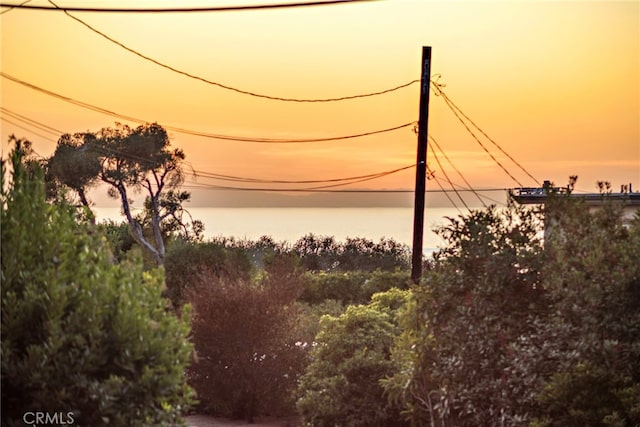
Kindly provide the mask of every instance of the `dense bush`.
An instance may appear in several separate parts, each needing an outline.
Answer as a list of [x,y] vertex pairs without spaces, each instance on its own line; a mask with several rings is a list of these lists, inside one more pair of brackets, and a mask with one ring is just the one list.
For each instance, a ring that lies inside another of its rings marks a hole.
[[410,272],[392,272],[376,271],[372,272],[354,271],[343,272],[336,271],[334,272],[308,272],[304,274],[304,290],[299,300],[309,304],[318,304],[326,300],[332,300],[341,301],[344,305],[355,304],[365,304],[369,302],[372,295],[378,292],[382,292],[393,288],[408,289],[410,282]]
[[559,196],[548,198],[544,214],[546,230],[543,246],[541,222],[533,213],[514,208],[500,213],[492,209],[454,221],[441,231],[450,244],[438,254],[421,287],[416,288],[416,305],[405,321],[408,327],[396,343],[394,358],[404,368],[383,383],[391,395],[404,403],[406,415],[417,425],[452,426],[502,425],[507,426],[621,426],[640,425],[640,266],[640,215],[624,226],[620,207],[610,204],[593,213],[574,200]]
[[187,343],[188,323],[167,312],[165,300],[161,297],[163,278],[160,270],[143,272],[140,262],[125,261],[121,264],[114,264],[106,239],[92,224],[76,223],[74,210],[69,207],[46,204],[42,172],[36,169],[28,173],[20,162],[25,146],[19,143],[12,157],[13,181],[6,182],[4,160],[0,171],[2,268],[1,369],[2,425],[22,425],[23,414],[29,411],[72,412],[75,424],[90,426],[104,425],[129,426],[182,424],[182,415],[191,402],[191,389],[187,386],[184,370],[191,355],[191,345]]
[[[544,285],[549,303],[548,316],[537,331],[536,340],[541,343],[538,354],[529,361],[534,367],[542,366],[551,371],[542,390],[538,390],[538,401],[536,425],[553,426],[605,425],[610,426],[640,426],[640,309],[640,214],[627,224],[623,222],[621,207],[610,202],[597,212],[591,212],[581,203],[554,197],[547,205],[547,225],[553,227],[545,244]],[[546,348],[553,348],[553,357],[549,359]]]
[[300,332],[301,345],[307,350],[311,348],[320,329],[320,319],[325,315],[337,317],[344,313],[346,308],[340,301],[332,300],[326,300],[318,304],[309,304],[298,301],[296,304],[300,314],[298,322],[298,329]]
[[262,268],[264,259],[272,255],[280,253],[288,253],[293,254],[299,258],[300,266],[306,270],[315,272],[350,271],[359,271],[372,272],[377,270],[386,271],[400,271],[409,269],[410,264],[409,247],[392,239],[381,238],[378,243],[364,238],[347,238],[345,242],[336,241],[333,236],[317,236],[313,234],[307,234],[292,244],[274,241],[271,237],[264,236],[255,241],[218,237],[211,241],[228,249],[240,249],[246,252],[255,267]]
[[405,367],[394,380],[384,383],[392,396],[400,396],[412,421],[417,424],[443,426],[519,425],[532,404],[531,388],[535,384],[522,384],[521,379],[507,374],[513,360],[511,345],[535,329],[529,317],[544,307],[543,292],[538,283],[539,272],[542,267],[542,243],[538,238],[538,221],[531,212],[522,210],[500,212],[495,209],[473,212],[466,218],[453,220],[439,232],[448,242],[448,246],[437,253],[432,268],[425,276],[422,286],[416,288],[417,306],[406,322],[410,325],[399,342],[405,348],[397,348],[395,354]]
[[337,317],[327,315],[321,318],[320,328],[312,354],[312,360],[300,381],[298,408],[306,424],[316,426],[387,426],[404,425],[400,415],[400,406],[388,400],[379,381],[396,372],[397,368],[390,356],[395,337],[400,333],[397,314],[408,302],[410,292],[394,289],[387,292],[374,295],[369,305],[349,306],[343,314]]
[[167,286],[167,295],[177,308],[185,303],[188,294],[193,291],[194,286],[204,280],[225,280],[231,282],[248,280],[251,274],[252,268],[250,261],[245,251],[239,248],[226,248],[220,244],[211,242],[207,243],[178,240],[173,241],[169,247],[165,259],[165,266]]
[[235,281],[206,274],[206,270],[198,277],[190,296],[194,309],[192,328],[197,358],[189,369],[190,381],[195,388],[203,410],[213,414],[250,419],[258,415],[278,415],[294,412],[293,390],[306,361],[306,353],[300,339],[301,333],[298,328],[298,313],[295,302],[301,291],[300,273],[296,267],[294,258],[288,255],[280,255],[265,263],[265,270],[253,280],[239,279]]
[[377,243],[364,238],[347,238],[344,243],[338,242],[332,237],[309,234],[300,239],[293,245],[292,250],[299,256],[302,266],[308,270],[313,271],[372,271],[379,270],[388,271],[405,270],[409,268],[409,250],[407,246],[392,239],[382,239]]

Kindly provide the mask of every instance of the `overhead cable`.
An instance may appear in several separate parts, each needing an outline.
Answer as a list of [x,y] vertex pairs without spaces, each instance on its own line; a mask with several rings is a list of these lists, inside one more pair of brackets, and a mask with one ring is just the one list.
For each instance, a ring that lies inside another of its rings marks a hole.
[[[459,176],[464,182],[468,188],[472,188],[471,184],[465,178],[460,171],[453,163],[448,156],[445,151],[444,152],[433,136],[429,135],[428,137],[434,145],[446,159]],[[474,193],[482,205],[486,208],[487,206],[483,199],[480,196],[480,195],[474,192]],[[444,170],[441,165],[442,170]]]
[[385,176],[408,169],[415,167],[412,163],[411,165],[406,166],[387,171],[379,172],[365,175],[341,178],[336,178],[317,180],[279,180],[259,178],[255,178],[235,176],[211,173],[207,172],[195,171],[196,176],[215,179],[230,181],[253,183],[287,184],[304,184],[327,183],[351,181],[368,178],[375,178]]
[[[523,187],[522,183],[515,178],[506,168],[487,148],[477,136],[470,128],[460,115],[456,109],[454,108],[446,97],[442,97],[442,98],[461,124],[464,126],[467,131],[491,158],[512,180],[517,183],[519,187]],[[438,84],[433,86],[438,87]]]
[[506,156],[519,168],[537,184],[541,185],[539,181],[517,161],[510,155],[495,141],[457,106],[442,89],[442,85],[435,82],[431,82],[437,95],[443,98],[448,106],[460,120],[461,120],[456,111],[470,123],[486,138]]
[[[440,187],[442,194],[443,192],[452,205],[461,214],[459,215],[463,215],[462,211],[460,209],[456,204],[449,194],[449,191],[445,190],[441,183],[440,184],[440,179],[434,176],[434,178],[437,184]],[[454,191],[452,185],[452,190],[450,191]]]
[[14,112],[4,107],[0,106],[0,111],[3,115],[7,115],[11,117],[16,120],[20,121],[31,126],[38,128],[38,129],[56,136],[66,133],[59,130],[49,126],[43,123],[29,118],[20,114]]
[[[415,167],[414,163],[405,166],[385,171],[364,175],[340,178],[334,178],[318,180],[279,180],[228,175],[219,174],[203,171],[193,170],[193,176],[228,181],[251,183],[270,184],[330,184],[321,186],[308,188],[315,189],[329,188],[372,180],[400,172]],[[112,154],[119,155],[126,159],[134,160],[139,162],[152,164],[152,161],[144,157],[124,152],[120,150],[104,146],[100,146],[97,150]]]
[[0,7],[5,7],[36,10],[52,11],[57,10],[77,12],[123,13],[187,13],[210,12],[221,12],[244,11],[273,9],[294,8],[318,6],[325,6],[341,4],[370,2],[379,0],[326,0],[322,1],[314,1],[249,5],[227,6],[188,7],[180,8],[108,8],[84,7],[57,7],[53,8],[45,6],[31,5],[20,4],[0,3]]
[[[321,103],[341,101],[376,96],[396,91],[419,82],[421,80],[415,80],[390,88],[368,93],[329,98],[311,98],[309,99],[273,96],[242,89],[208,79],[179,69],[150,57],[118,41],[97,29],[81,19],[69,13],[65,10],[64,13],[90,30],[131,53],[143,59],[173,72],[223,89],[250,96],[260,98],[278,101],[304,103]],[[48,1],[55,5],[51,0]]]
[[[458,198],[462,203],[469,212],[469,208],[468,206],[460,194],[455,187],[451,183],[451,181],[443,167],[436,152],[432,146],[429,146],[430,149],[432,154],[444,176],[446,181],[450,184],[452,189],[455,193]],[[436,180],[438,182],[439,182],[437,178]]]
[[4,121],[16,127],[24,130],[32,134],[51,142],[56,142],[55,140],[51,138],[34,131],[26,127],[16,123],[8,119],[3,115],[0,115],[0,120]]
[[[326,193],[369,193],[392,194],[413,193],[416,191],[409,189],[311,189],[289,188],[276,188],[254,187],[246,187],[226,186],[202,184],[191,184],[189,185],[183,185],[182,188],[189,189],[218,190],[258,191],[269,192],[293,192]],[[485,188],[483,189],[474,189],[474,191],[483,192],[485,191],[490,192],[505,192],[509,190],[508,188]],[[431,189],[424,191],[427,193],[451,193],[455,190],[442,188],[439,190]],[[458,188],[458,191],[472,191],[469,189],[464,189]]]
[[195,131],[186,129],[168,126],[165,127],[166,129],[181,133],[210,138],[217,139],[244,142],[265,143],[272,144],[292,144],[303,143],[324,142],[351,139],[389,132],[412,126],[416,122],[410,122],[384,129],[355,134],[332,137],[311,138],[291,139],[265,138],[220,135],[204,132]]
[[0,6],[1,7],[8,7],[8,8],[2,11],[0,11],[0,15],[4,14],[14,9],[14,8],[18,8],[21,7],[27,3],[28,3],[32,0],[26,0],[21,3],[15,6]]
[[[268,144],[281,144],[310,143],[351,139],[389,132],[412,126],[415,122],[410,122],[388,128],[355,134],[339,136],[316,138],[300,138],[296,139],[270,138],[239,136],[217,134],[171,126],[162,126],[166,129],[175,132],[214,139],[244,142],[248,142]],[[0,76],[31,89],[86,109],[87,109],[127,121],[141,124],[150,123],[149,121],[134,117],[118,113],[59,94],[24,81],[0,71]]]

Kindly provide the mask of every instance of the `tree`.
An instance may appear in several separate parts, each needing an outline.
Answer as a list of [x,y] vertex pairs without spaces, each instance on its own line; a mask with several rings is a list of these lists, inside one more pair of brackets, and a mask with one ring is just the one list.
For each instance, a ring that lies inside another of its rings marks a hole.
[[326,315],[320,319],[320,331],[317,336],[315,346],[311,353],[311,361],[300,381],[298,408],[308,426],[385,426],[404,425],[400,417],[400,407],[386,399],[380,380],[395,373],[396,367],[390,356],[395,337],[399,334],[397,313],[405,306],[409,298],[409,292],[393,289],[384,293],[375,294],[369,305],[349,306],[344,313],[337,317]]
[[47,164],[48,172],[52,178],[53,185],[60,184],[73,190],[78,196],[83,207],[90,208],[90,202],[87,195],[88,190],[98,182],[101,169],[100,160],[95,150],[97,146],[94,135],[90,133],[80,133],[75,135],[67,134],[62,135],[58,141],[56,149],[52,157],[48,160]]
[[[86,196],[86,189],[99,180],[109,185],[109,195],[120,200],[125,217],[135,240],[153,259],[158,266],[163,264],[166,250],[163,230],[181,228],[184,232],[188,232],[182,217],[184,203],[190,199],[190,193],[178,190],[183,180],[182,164],[185,158],[184,152],[179,149],[171,149],[169,138],[164,128],[157,124],[141,125],[134,129],[118,123],[115,128],[104,128],[96,133],[80,133],[73,135],[63,135],[60,139],[55,153],[49,161],[49,167],[53,177],[63,184],[75,190],[83,204],[88,206],[89,202]],[[130,195],[141,190],[146,196],[144,217],[137,217],[132,214]],[[195,224],[195,231],[201,231],[201,224]],[[145,233],[145,224],[150,231],[150,235]],[[163,226],[168,221],[170,225]]]
[[511,425],[522,423],[532,404],[533,391],[518,378],[505,374],[512,365],[512,345],[535,329],[531,320],[545,305],[543,292],[539,285],[539,276],[542,266],[542,243],[539,238],[539,222],[532,212],[514,208],[502,211],[492,208],[485,211],[474,211],[467,218],[455,219],[438,231],[449,244],[435,255],[435,259],[422,284],[415,289],[416,305],[405,321],[407,327],[394,353],[403,369],[393,378],[386,381],[385,385],[391,396],[404,402],[406,415],[417,425],[446,426]]
[[13,173],[11,181],[6,182],[7,168],[4,160],[0,166],[1,238],[2,249],[1,272],[1,311],[2,425],[22,425],[22,416],[30,410],[50,413],[69,412],[78,425],[96,425],[135,426],[181,424],[183,414],[191,403],[191,391],[186,382],[184,370],[191,356],[192,346],[187,342],[189,313],[186,309],[181,320],[166,310],[166,302],[161,296],[163,279],[161,270],[143,271],[141,263],[129,260],[114,264],[105,238],[93,224],[77,221],[74,209],[67,205],[50,205],[46,203],[43,169],[24,167],[24,145],[18,144],[10,156]]
[[640,425],[640,295],[640,214],[627,224],[622,221],[622,206],[609,201],[603,192],[603,207],[591,213],[582,202],[559,196],[549,199],[546,208],[547,223],[553,224],[553,233],[549,235],[545,244],[544,285],[550,304],[549,315],[537,332],[538,338],[553,353],[537,355],[552,374],[546,376],[544,388],[538,390],[537,426],[571,426],[596,425],[619,426]]
[[552,195],[547,198],[544,213],[545,238],[541,242],[543,219],[524,210],[475,212],[441,230],[450,245],[438,254],[422,285],[415,289],[416,309],[405,318],[407,328],[396,342],[394,358],[401,367],[398,373],[384,382],[390,395],[404,404],[406,414],[415,425],[449,426],[501,425],[508,426],[626,426],[640,424],[640,297],[640,215],[625,226],[621,217],[621,207],[608,202],[603,193],[603,208],[593,213],[580,201],[564,195]]

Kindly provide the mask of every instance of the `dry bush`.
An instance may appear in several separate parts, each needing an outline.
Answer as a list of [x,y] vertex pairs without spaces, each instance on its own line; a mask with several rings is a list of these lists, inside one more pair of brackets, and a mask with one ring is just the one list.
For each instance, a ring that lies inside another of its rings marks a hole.
[[302,290],[300,273],[292,256],[280,255],[271,259],[256,278],[230,280],[214,276],[198,275],[189,299],[194,309],[192,325],[193,340],[198,357],[189,370],[190,382],[196,390],[203,410],[213,414],[250,419],[258,415],[279,415],[294,412],[293,391],[305,364],[306,354],[298,343],[297,323],[299,315],[295,302]]

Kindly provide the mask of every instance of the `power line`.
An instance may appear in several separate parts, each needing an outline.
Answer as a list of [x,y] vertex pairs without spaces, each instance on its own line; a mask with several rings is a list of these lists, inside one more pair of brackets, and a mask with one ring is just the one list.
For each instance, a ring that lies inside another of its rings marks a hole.
[[48,141],[53,142],[55,143],[56,141],[50,138],[25,127],[10,120],[3,116],[0,116],[0,120],[4,121],[14,126],[24,130],[35,135]]
[[[365,175],[343,178],[336,178],[320,180],[273,180],[217,174],[213,173],[193,170],[195,176],[202,176],[215,179],[230,181],[258,183],[283,184],[320,183],[326,184],[331,182],[332,184],[300,189],[296,189],[302,191],[323,189],[353,184],[373,180],[415,167],[415,164],[409,165],[386,171]],[[97,150],[123,156],[121,157],[149,164],[154,163],[146,158],[121,151],[110,147],[102,146]],[[333,183],[340,182],[337,184]]]
[[165,126],[166,129],[182,133],[216,139],[244,142],[276,144],[290,144],[303,143],[324,142],[351,139],[374,135],[393,131],[412,126],[416,122],[410,122],[404,124],[384,129],[349,135],[333,137],[294,139],[261,138],[219,135],[205,132],[194,131],[186,129],[168,126]]
[[[458,188],[458,191],[463,192],[472,192],[475,194],[479,195],[485,199],[490,201],[496,204],[499,204],[505,206],[505,203],[488,196],[480,194],[482,192],[490,191],[491,190],[482,189],[468,188],[455,183],[456,182],[451,182],[452,185]],[[508,191],[508,189],[504,189],[504,191]],[[483,206],[485,206],[486,208],[486,206],[483,202]]]
[[[203,171],[193,170],[194,175],[218,180],[240,182],[270,184],[302,184],[321,183],[326,184],[331,183],[333,184],[307,188],[311,190],[329,188],[357,183],[376,179],[406,170],[415,167],[415,164],[409,165],[382,172],[358,176],[342,178],[335,178],[319,180],[279,180],[256,178],[217,174]],[[134,155],[109,147],[100,147],[100,150],[121,156],[127,159],[136,160],[145,163],[153,163],[144,157]]]
[[[431,150],[431,152],[445,177],[446,181],[450,184],[456,195],[468,211],[470,210],[468,206],[462,197],[452,184],[451,181],[443,167],[438,157],[438,156],[432,146],[429,146]],[[436,177],[436,182],[439,182],[437,178]]]
[[[201,184],[184,185],[183,188],[190,189],[219,190],[259,191],[268,192],[293,192],[326,193],[362,193],[391,194],[414,193],[414,190],[404,189],[328,189],[311,189],[289,188],[246,187],[225,186]],[[465,189],[459,189],[458,191],[498,192],[496,191],[505,192],[509,190],[508,188],[501,188]],[[439,190],[426,190],[426,193],[451,193],[455,190],[442,188]]]
[[364,175],[351,177],[316,180],[278,180],[258,178],[242,177],[238,176],[226,175],[204,172],[195,171],[196,176],[202,176],[206,178],[216,179],[229,181],[253,183],[287,184],[306,184],[327,183],[351,181],[368,178],[375,178],[388,175],[415,167],[412,163],[411,165],[406,166],[387,171]]
[[[309,143],[352,139],[389,132],[412,126],[414,122],[411,122],[388,128],[355,134],[331,137],[290,139],[250,137],[226,135],[217,134],[192,130],[170,126],[162,126],[166,129],[175,132],[214,139],[268,144],[280,144]],[[117,118],[140,124],[150,123],[148,121],[134,117],[118,113],[62,95],[24,81],[0,71],[0,76],[31,89],[75,105],[87,109]]]
[[[460,171],[453,163],[447,155],[445,151],[444,152],[433,136],[429,134],[429,138],[435,146],[445,158],[457,173],[467,186],[468,188],[472,188],[471,184],[465,178]],[[476,193],[474,193],[483,206],[486,208],[487,206],[483,199]]]
[[[224,186],[209,184],[202,184],[192,181],[191,185],[183,185],[182,188],[254,191],[299,192],[353,192],[358,193],[362,192],[385,193],[413,193],[415,190],[326,190],[329,188],[337,187],[375,179],[415,167],[415,164],[409,165],[387,171],[379,172],[371,174],[344,178],[335,178],[319,180],[278,180],[246,177],[230,175],[225,175],[193,170],[195,176],[205,176],[210,178],[231,181],[251,183],[274,183],[278,184],[321,183],[345,181],[351,181],[333,185],[329,185],[307,188],[282,188],[260,187],[244,187]],[[494,188],[476,189],[463,187],[450,181],[449,182],[453,190],[444,190],[441,185],[442,192],[463,192],[467,191],[476,192],[484,191],[488,192],[503,191],[509,190],[505,188]],[[144,162],[150,162],[145,158],[120,151],[119,150],[107,147],[101,147],[102,150],[116,154],[120,154],[127,158]],[[429,179],[435,178],[431,172]],[[498,203],[500,202],[485,196],[485,197]],[[459,187],[457,191],[455,187]]]
[[442,85],[435,82],[432,82],[435,89],[438,95],[442,96],[442,97],[450,108],[456,110],[467,120],[486,138],[492,143],[517,166],[528,176],[537,184],[540,185],[540,182],[530,173],[517,161],[510,155],[495,141],[481,128],[460,109],[448,96],[442,89]]
[[[509,177],[521,187],[523,186],[505,167],[485,146],[462,118],[456,109],[451,105],[450,101],[445,97],[441,97],[445,102],[449,108],[464,127],[467,131],[476,141],[491,158]],[[442,93],[441,90],[438,85],[434,85],[440,92],[438,93]]]
[[[463,215],[462,211],[459,208],[455,203],[453,199],[450,196],[448,191],[446,191],[440,182],[440,179],[434,176],[435,180],[437,184],[440,188],[442,193],[444,193],[448,200],[451,202],[452,206],[456,208],[460,214],[461,215]],[[456,191],[452,189],[451,191]]]
[[257,10],[295,8],[317,6],[324,6],[342,4],[368,2],[380,0],[326,0],[324,1],[315,1],[273,4],[244,5],[238,6],[222,6],[179,8],[105,8],[83,7],[57,7],[53,8],[45,6],[25,5],[26,2],[20,4],[0,3],[0,7],[6,7],[24,9],[52,11],[59,10],[77,12],[123,13],[182,13],[215,12],[246,11]]
[[57,129],[51,127],[41,122],[31,119],[27,117],[14,112],[4,107],[0,106],[0,111],[5,114],[17,120],[27,124],[35,127],[45,132],[58,136],[65,133]]
[[0,15],[4,14],[12,10],[17,7],[21,7],[27,3],[31,1],[32,0],[25,0],[25,1],[16,6],[1,6],[0,4],[0,7],[8,7],[8,9],[1,11],[0,10]]
[[[333,182],[352,181],[347,183],[349,185],[360,181],[353,181],[365,178],[375,178],[388,175],[414,167],[416,166],[412,164],[392,170],[357,176],[341,178],[334,178],[319,180],[279,180],[218,174],[209,172],[193,170],[195,176],[202,176],[206,178],[251,183],[294,184],[328,183]],[[256,191],[328,192],[381,193],[412,193],[414,190],[328,190],[320,188],[310,189],[291,188],[287,189],[235,187],[228,187],[204,184],[200,185],[196,185],[192,188],[201,188]],[[506,191],[509,189],[503,188],[491,188],[475,189],[466,181],[468,188],[450,181],[453,190],[444,190],[447,192],[454,192],[456,186],[458,192],[472,192],[478,196],[483,197],[496,203],[500,202],[487,196],[477,194],[480,192],[489,192]],[[107,147],[103,147],[104,150],[112,153],[125,155],[131,159],[141,161],[148,161],[145,158],[129,154],[123,153],[122,151]],[[56,141],[45,136],[37,133],[12,121],[0,116],[1,119],[13,125],[50,141],[55,143]],[[13,113],[31,122],[40,124],[42,126],[56,131],[57,133],[62,134],[63,132],[35,120]],[[438,193],[443,191],[431,190],[426,190],[427,193],[434,192]],[[11,111],[1,106],[2,110]]]
[[[419,82],[419,80],[415,80],[387,89],[361,94],[330,98],[321,98],[311,99],[282,97],[263,94],[238,88],[225,84],[207,79],[179,69],[159,61],[123,44],[92,26],[83,20],[72,15],[63,9],[65,14],[74,20],[78,22],[93,32],[131,53],[147,61],[178,74],[227,90],[242,94],[265,99],[287,102],[308,103],[320,103],[341,101],[369,97],[381,95],[399,90]],[[55,5],[51,0],[48,1]]]
[[[406,166],[387,171],[354,177],[317,180],[293,180],[289,181],[255,178],[218,174],[194,170],[194,176],[206,176],[215,179],[251,183],[260,183],[264,184],[273,183],[321,183],[352,180],[353,181],[335,185],[331,185],[308,188],[285,188],[224,186],[212,184],[202,184],[195,181],[188,181],[192,184],[182,185],[181,188],[190,189],[229,190],[249,191],[282,192],[359,193],[414,193],[414,190],[368,190],[354,189],[328,190],[330,188],[352,184],[385,176],[415,167],[415,164]],[[452,190],[446,190],[438,183],[442,191],[426,189],[425,193],[472,192],[477,195],[481,192],[507,192],[508,188],[489,188],[477,189],[465,187],[448,180]],[[128,158],[145,162],[145,158],[125,153],[117,149],[102,147],[105,151],[118,154],[123,154]],[[495,199],[485,195],[481,196],[498,204],[505,204]],[[457,208],[453,200],[449,199],[453,206]],[[430,173],[430,179],[436,178]],[[367,178],[357,180],[359,178]]]

